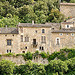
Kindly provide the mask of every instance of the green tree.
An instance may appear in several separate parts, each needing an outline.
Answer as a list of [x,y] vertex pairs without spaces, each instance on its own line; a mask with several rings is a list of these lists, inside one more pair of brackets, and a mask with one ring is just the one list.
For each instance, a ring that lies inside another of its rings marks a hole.
[[58,9],[52,9],[50,15],[49,13],[49,17],[47,19],[48,22],[52,22],[59,23],[63,21],[64,19],[64,15],[61,14]]
[[14,65],[15,64],[10,61],[6,60],[2,60],[1,62],[0,60],[0,75],[9,75],[13,74]]
[[11,17],[8,16],[7,18],[2,18],[0,21],[0,27],[5,27],[7,25],[9,27],[15,27],[19,22],[19,20],[17,16]]

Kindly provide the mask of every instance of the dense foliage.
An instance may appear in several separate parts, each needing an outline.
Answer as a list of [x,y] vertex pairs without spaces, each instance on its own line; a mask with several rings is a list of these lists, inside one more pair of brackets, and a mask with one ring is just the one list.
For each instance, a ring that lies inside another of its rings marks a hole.
[[7,26],[12,27],[16,25],[20,22],[29,23],[33,22],[31,21],[34,20],[36,24],[37,23],[41,23],[52,22],[57,22],[58,23],[64,20],[64,16],[59,12],[59,0],[0,0],[0,27],[4,27],[5,25],[9,25]]
[[[75,49],[70,49],[64,48],[66,49],[61,49],[60,52],[56,52],[50,55],[49,54],[48,52],[47,54],[44,52],[40,53],[37,51],[33,54],[29,52],[28,52],[25,54],[18,54],[15,56],[22,55],[23,55],[26,60],[29,60],[29,61],[26,62],[26,64],[22,65],[17,66],[19,65],[14,66],[14,63],[10,62],[12,61],[4,60],[0,61],[0,74],[3,75],[75,75]],[[47,64],[46,65],[33,63],[30,61],[32,58],[32,56],[35,56],[36,57],[39,53],[43,58],[47,58],[51,61]],[[10,54],[12,53],[5,55],[7,56],[14,56],[14,54]]]

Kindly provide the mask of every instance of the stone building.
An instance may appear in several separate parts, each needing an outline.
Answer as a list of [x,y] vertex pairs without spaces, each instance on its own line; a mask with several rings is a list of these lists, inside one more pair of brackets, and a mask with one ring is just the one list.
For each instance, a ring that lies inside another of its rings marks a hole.
[[[54,23],[38,24],[34,24],[34,21],[31,22],[33,23],[20,23],[16,26],[18,27],[12,28],[8,28],[7,26],[4,28],[0,28],[0,54],[11,53],[9,52],[14,53],[25,53],[29,51],[32,52],[34,52],[38,50],[39,52],[43,52],[43,51],[47,53],[48,51],[50,54],[56,51],[58,51],[62,48],[66,48],[64,47],[71,48],[75,48],[75,18],[70,18],[72,19],[69,19],[65,22],[58,23]],[[73,14],[75,11],[75,3],[61,3],[60,6],[60,10],[66,17],[71,16],[75,17],[75,14]]]
[[75,3],[60,3],[60,12],[66,16],[67,17],[75,17],[75,13],[74,15],[75,11]]
[[42,24],[26,23],[19,23],[17,27],[15,28],[8,28],[7,26],[4,28],[0,28],[0,54],[3,54],[11,52],[14,53],[25,53],[29,51],[32,52],[34,52],[38,50],[38,51],[43,52],[41,51],[52,53],[55,51],[59,51],[62,48],[68,47],[69,48],[74,48],[75,46],[75,21],[74,21],[75,19],[73,18],[66,21],[67,22],[57,23],[50,23]]

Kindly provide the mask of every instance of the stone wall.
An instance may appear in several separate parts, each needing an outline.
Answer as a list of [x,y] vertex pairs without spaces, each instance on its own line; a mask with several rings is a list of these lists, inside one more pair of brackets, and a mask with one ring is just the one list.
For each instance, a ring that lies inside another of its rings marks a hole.
[[61,3],[60,6],[60,12],[66,16],[64,17],[75,17],[75,3]]
[[[2,55],[0,58],[0,62],[3,58],[5,60],[9,60],[16,64],[17,65],[25,64],[26,62],[24,59],[24,57],[20,55],[18,56],[6,56]],[[36,58],[35,56],[35,60],[33,56],[32,62],[34,63],[43,64],[48,64],[48,60],[45,58],[44,60],[39,54]]]

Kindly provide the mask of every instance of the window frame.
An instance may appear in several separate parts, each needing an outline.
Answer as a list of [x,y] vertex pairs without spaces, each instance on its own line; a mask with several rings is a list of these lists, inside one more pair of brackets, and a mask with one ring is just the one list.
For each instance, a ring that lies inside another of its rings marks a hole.
[[45,29],[42,29],[42,33],[45,33]]
[[11,46],[12,44],[12,39],[7,39],[7,46]]
[[[59,37],[57,38],[56,39],[56,45],[61,45],[60,44],[60,38]],[[57,39],[59,39],[59,44],[58,44],[58,40]]]
[[46,36],[41,36],[41,43],[46,43]]

